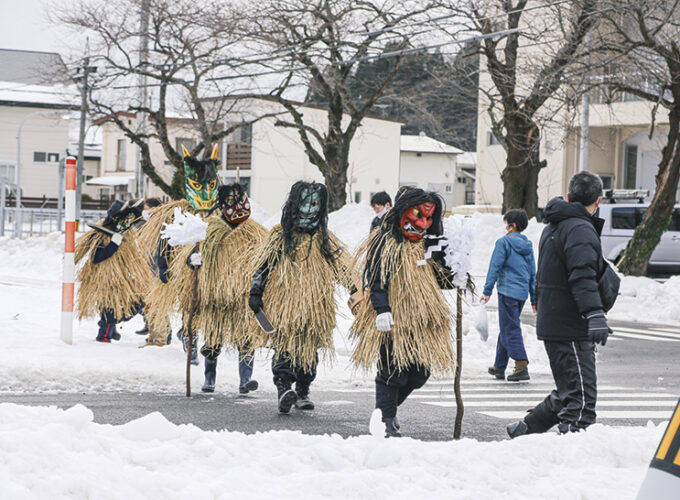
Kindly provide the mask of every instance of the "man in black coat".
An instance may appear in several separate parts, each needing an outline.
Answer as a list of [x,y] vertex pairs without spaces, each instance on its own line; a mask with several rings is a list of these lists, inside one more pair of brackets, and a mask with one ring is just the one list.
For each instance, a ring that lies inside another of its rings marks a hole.
[[556,424],[560,433],[575,432],[594,423],[596,418],[595,407],[597,394],[594,343],[604,345],[610,333],[598,287],[598,281],[607,265],[602,256],[600,233],[604,221],[594,215],[602,199],[602,182],[598,176],[588,172],[579,172],[570,179],[568,201],[554,197],[545,208],[544,219],[548,226],[544,229],[540,240],[536,288],[537,306],[537,339],[544,341],[556,387],[540,404],[531,410],[523,420],[509,425],[507,431],[511,438],[526,434],[545,432]]

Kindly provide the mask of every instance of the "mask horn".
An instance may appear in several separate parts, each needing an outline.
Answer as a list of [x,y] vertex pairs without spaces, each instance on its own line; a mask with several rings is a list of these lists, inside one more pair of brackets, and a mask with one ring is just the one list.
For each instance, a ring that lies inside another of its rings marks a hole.
[[189,152],[184,145],[183,143],[181,146],[181,147],[184,158],[190,157],[191,156]]
[[218,158],[218,148],[219,150],[218,144],[215,144],[212,150],[210,157],[211,160],[217,160]]

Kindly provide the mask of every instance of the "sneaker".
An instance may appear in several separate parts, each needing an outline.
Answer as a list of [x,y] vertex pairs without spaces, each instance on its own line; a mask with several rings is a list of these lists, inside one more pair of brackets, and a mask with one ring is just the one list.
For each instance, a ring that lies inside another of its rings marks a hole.
[[505,428],[510,438],[513,439],[523,435],[527,434],[529,429],[525,421],[521,419],[520,421],[510,424]]
[[580,431],[581,429],[573,424],[572,424],[565,422],[561,422],[563,423],[559,423],[557,429],[559,434],[562,435],[569,433],[581,432]]
[[525,360],[515,361],[515,368],[512,374],[508,375],[507,380],[513,382],[530,380],[530,378],[527,365],[528,365],[528,361]]
[[295,408],[302,410],[314,410],[315,406],[313,402],[309,399],[308,395],[299,395],[298,393],[297,400],[295,403]]
[[115,331],[111,334],[111,338],[114,340],[118,341],[121,339],[121,335],[119,332]]
[[250,392],[255,391],[258,389],[259,385],[257,381],[255,380],[250,380],[245,384],[240,386],[239,389],[239,393],[242,394],[247,394]]
[[135,331],[136,334],[143,335],[149,333],[149,329],[148,325],[144,325],[144,327],[140,329]]
[[98,342],[105,343],[109,343],[111,342],[110,339],[97,336],[95,340]]
[[385,424],[386,429],[385,432],[385,438],[396,437],[402,437],[399,431],[398,427],[395,426],[394,418],[384,418],[383,421]]
[[276,383],[278,398],[278,410],[280,414],[288,414],[290,410],[297,400],[297,393],[291,388],[292,384],[291,380],[284,378],[278,378],[275,383]]
[[488,373],[493,376],[497,379],[500,380],[504,380],[505,378],[505,372],[504,370],[500,370],[492,366],[488,368]]

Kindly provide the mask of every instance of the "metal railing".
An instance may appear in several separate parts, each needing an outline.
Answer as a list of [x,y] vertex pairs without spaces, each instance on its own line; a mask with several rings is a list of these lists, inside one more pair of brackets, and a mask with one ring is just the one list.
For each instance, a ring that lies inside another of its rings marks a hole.
[[[52,208],[28,208],[4,207],[0,206],[0,236],[23,237],[49,234],[56,231],[64,231],[64,211]],[[105,216],[106,210],[81,210],[80,228],[81,232],[85,223],[96,223]],[[21,226],[17,229],[17,217],[22,221]]]

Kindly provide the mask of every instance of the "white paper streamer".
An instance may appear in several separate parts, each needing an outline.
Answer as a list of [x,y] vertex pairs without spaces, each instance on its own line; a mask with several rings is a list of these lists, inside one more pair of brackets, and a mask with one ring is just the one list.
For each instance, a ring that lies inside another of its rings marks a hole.
[[168,239],[168,243],[173,247],[187,245],[195,244],[205,239],[208,224],[202,220],[199,216],[188,212],[182,213],[181,209],[177,207],[174,212],[174,221],[171,225],[166,223],[161,231],[161,238]]

